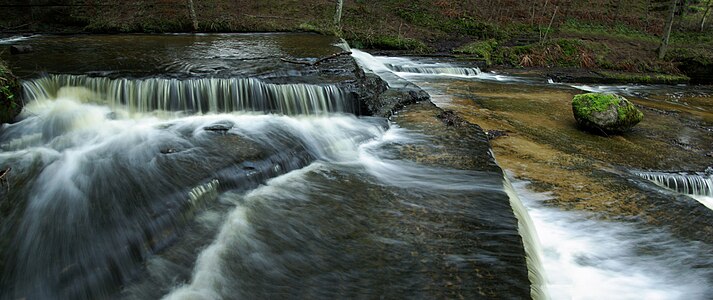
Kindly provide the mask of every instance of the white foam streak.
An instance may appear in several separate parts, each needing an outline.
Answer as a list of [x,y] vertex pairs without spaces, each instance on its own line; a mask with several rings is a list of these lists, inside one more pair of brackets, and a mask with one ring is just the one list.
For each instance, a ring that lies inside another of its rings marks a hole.
[[544,256],[543,264],[546,269],[549,295],[553,299],[705,299],[713,293],[711,289],[711,271],[695,266],[709,263],[713,257],[699,244],[679,241],[663,230],[639,228],[634,224],[598,221],[591,215],[583,213],[562,211],[544,206],[542,202],[552,198],[549,194],[533,193],[526,188],[528,183],[516,180],[513,185],[528,209],[540,238]]
[[222,258],[226,252],[235,251],[247,248],[246,245],[250,245],[259,248],[260,246],[256,240],[250,238],[253,234],[253,230],[248,222],[245,208],[241,207],[236,207],[226,219],[219,234],[214,243],[204,250],[201,253],[197,260],[194,272],[190,284],[182,286],[168,294],[164,299],[180,300],[197,299],[222,299],[221,295],[227,294],[221,292],[225,287],[238,285],[240,282],[231,282],[223,276],[221,270],[223,266]]
[[0,45],[5,44],[11,44],[16,42],[21,41],[27,40],[31,38],[37,37],[39,35],[34,35],[30,36],[13,36],[6,38],[4,38],[0,39]]
[[430,63],[418,61],[406,58],[395,57],[373,56],[370,54],[356,49],[352,49],[352,55],[362,67],[379,75],[385,80],[391,84],[391,82],[388,77],[384,77],[385,73],[391,73],[401,78],[435,77],[435,76],[482,80],[504,82],[516,82],[525,81],[522,78],[490,72],[482,72],[478,67],[459,67],[444,63]]
[[688,195],[698,201],[710,209],[713,210],[713,196],[709,196],[693,195]]

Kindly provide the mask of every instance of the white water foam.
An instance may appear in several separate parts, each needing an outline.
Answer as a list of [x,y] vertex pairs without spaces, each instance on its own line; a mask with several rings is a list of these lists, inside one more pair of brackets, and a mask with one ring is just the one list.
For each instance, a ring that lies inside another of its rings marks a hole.
[[709,299],[713,294],[713,271],[702,266],[713,264],[713,256],[707,247],[697,243],[678,240],[662,229],[642,228],[636,224],[600,221],[590,214],[578,212],[569,212],[545,206],[544,201],[551,199],[552,195],[533,192],[527,189],[528,182],[513,179],[513,185],[532,217],[540,239],[544,254],[543,263],[547,276],[547,288],[551,299]]
[[27,40],[34,37],[37,37],[37,35],[33,35],[31,36],[13,36],[5,38],[0,38],[0,45],[5,44],[11,44],[16,42],[21,41]]
[[[423,62],[407,58],[397,57],[373,56],[370,54],[356,49],[352,49],[352,55],[362,67],[375,73],[381,75],[384,73],[392,73],[402,78],[413,77],[426,77],[441,76],[457,78],[476,79],[489,81],[508,82],[518,82],[527,81],[523,78],[491,72],[483,72],[476,67],[459,67],[444,63],[431,63]],[[387,82],[389,78],[384,78]]]
[[713,210],[713,197],[709,196],[693,195],[689,195],[689,197],[691,197],[698,201],[710,209]]

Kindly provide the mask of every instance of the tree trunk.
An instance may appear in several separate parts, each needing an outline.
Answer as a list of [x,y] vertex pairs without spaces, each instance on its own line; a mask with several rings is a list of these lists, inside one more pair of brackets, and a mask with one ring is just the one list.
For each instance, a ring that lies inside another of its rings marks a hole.
[[188,0],[188,4],[190,16],[192,21],[193,29],[194,31],[198,31],[198,23],[195,11],[194,6],[193,0]]
[[645,15],[645,31],[648,30],[649,26],[649,18],[651,7],[651,0],[647,0],[646,4]]
[[712,6],[711,0],[708,0],[706,9],[702,17],[700,24],[700,31],[703,33],[706,20]]
[[343,0],[336,0],[336,8],[334,18],[334,24],[336,28],[340,28],[341,26],[341,20],[343,5]]
[[677,28],[682,28],[685,16],[688,9],[688,0],[680,0],[680,11],[677,24],[678,22]]
[[548,34],[551,28],[556,15],[558,11],[559,6],[555,6],[555,9],[549,24],[547,29],[544,35],[544,37],[542,41],[546,41],[547,39]]
[[675,15],[678,0],[672,0],[669,15],[666,22],[664,29],[664,33],[662,39],[661,44],[659,48],[658,55],[659,59],[664,59],[667,49]]

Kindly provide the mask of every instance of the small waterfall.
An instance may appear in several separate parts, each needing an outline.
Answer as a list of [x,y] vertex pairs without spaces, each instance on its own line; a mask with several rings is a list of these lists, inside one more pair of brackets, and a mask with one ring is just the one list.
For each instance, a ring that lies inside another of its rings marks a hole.
[[513,211],[518,220],[518,230],[522,239],[526,254],[526,258],[528,266],[528,275],[531,285],[531,295],[533,299],[549,299],[545,286],[546,282],[545,270],[542,261],[543,255],[539,239],[533,222],[521,200],[518,196],[509,179],[505,176],[503,181],[505,192],[508,194]]
[[214,113],[240,111],[254,111],[294,115],[318,115],[337,112],[355,113],[354,98],[347,92],[334,85],[282,84],[269,84],[253,78],[206,78],[181,80],[160,78],[138,79],[116,79],[71,75],[51,75],[46,77],[28,81],[23,84],[27,100],[50,99],[62,94],[62,90],[72,87],[84,88],[92,92],[82,95],[83,100],[105,104],[113,108],[120,106],[126,107],[131,113],[144,113],[158,110],[167,111],[182,111],[198,113]]
[[713,197],[713,174],[699,173],[695,173],[691,174],[687,173],[676,173],[654,172],[636,172],[637,175],[653,182],[660,186],[668,188],[680,193],[692,195]]
[[385,64],[389,69],[395,72],[412,73],[422,74],[441,75],[468,76],[477,76],[481,74],[481,70],[478,68],[473,68],[457,67],[441,64],[420,64],[416,65],[406,64],[402,65],[392,64]]

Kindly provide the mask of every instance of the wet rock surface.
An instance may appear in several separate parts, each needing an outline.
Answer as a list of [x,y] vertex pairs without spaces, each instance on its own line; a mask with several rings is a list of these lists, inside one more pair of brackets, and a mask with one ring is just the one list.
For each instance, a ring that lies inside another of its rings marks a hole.
[[[713,211],[692,198],[666,190],[645,179],[632,175],[631,170],[662,170],[677,172],[683,170],[701,172],[713,163],[713,158],[705,155],[712,150],[713,137],[707,129],[711,123],[709,96],[686,93],[673,102],[666,90],[650,91],[645,96],[629,97],[646,115],[644,120],[630,131],[616,136],[594,135],[577,129],[575,121],[571,116],[571,99],[579,91],[560,87],[524,86],[480,82],[454,81],[447,84],[448,91],[454,96],[442,107],[452,110],[469,122],[478,124],[487,131],[500,130],[508,132],[508,137],[491,140],[494,152],[501,167],[513,172],[515,176],[531,181],[531,188],[539,192],[550,192],[554,196],[547,204],[567,209],[593,211],[602,218],[644,223],[657,227],[665,226],[681,238],[712,243]],[[684,140],[690,147],[682,147],[670,140]],[[435,89],[438,82],[424,85]]]

